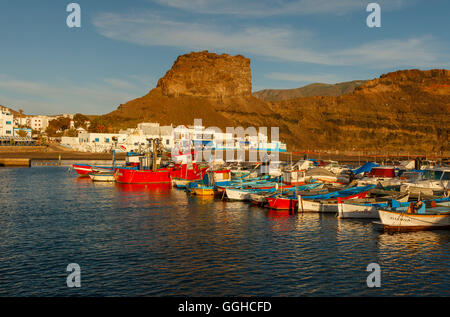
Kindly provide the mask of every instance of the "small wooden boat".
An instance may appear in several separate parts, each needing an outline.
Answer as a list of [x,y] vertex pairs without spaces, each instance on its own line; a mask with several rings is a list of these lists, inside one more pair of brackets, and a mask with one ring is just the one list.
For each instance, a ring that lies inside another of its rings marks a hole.
[[272,192],[272,193],[276,191],[276,187],[273,187],[266,189],[265,188],[261,189],[240,189],[232,188],[228,187],[227,189],[226,187],[226,194],[228,199],[244,201],[251,200],[251,194],[254,194],[263,192],[265,193]]
[[450,209],[447,207],[435,207],[427,208],[423,202],[416,203],[410,203],[408,207],[404,207],[388,209],[380,208],[379,213],[381,223],[386,231],[394,231],[401,232],[408,231],[427,230],[450,229]]
[[115,182],[114,173],[112,172],[94,172],[88,174],[92,181],[101,182]]
[[208,186],[200,185],[200,186],[192,188],[192,193],[199,196],[214,196],[215,194],[215,188],[212,186]]
[[[322,200],[313,200],[305,199],[301,196],[298,196],[302,203],[298,207],[300,211],[327,213],[338,213],[338,200],[334,199]],[[346,197],[338,198],[344,200],[354,200],[364,198],[365,193],[358,193],[360,194],[351,195]]]
[[[381,198],[366,202],[356,202],[351,200],[344,202],[338,199],[338,218],[350,218],[359,219],[363,218],[374,219],[379,219],[378,208],[385,208],[390,205],[397,206],[405,206],[408,204],[409,194],[404,194],[402,195],[397,195],[396,197],[386,198]],[[394,202],[398,202],[398,204]]]
[[321,195],[309,196],[306,198],[302,197],[299,193],[298,198],[301,202],[301,204],[298,204],[298,210],[302,212],[306,211],[310,212],[333,213],[338,212],[338,208],[337,199],[345,200],[356,199],[361,199],[365,198],[369,190],[375,187],[375,185],[367,185],[369,186],[357,187],[351,187]]

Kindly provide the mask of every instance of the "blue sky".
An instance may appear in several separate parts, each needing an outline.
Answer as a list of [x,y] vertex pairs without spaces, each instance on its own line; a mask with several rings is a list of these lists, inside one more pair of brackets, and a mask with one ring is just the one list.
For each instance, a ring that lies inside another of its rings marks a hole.
[[381,7],[381,28],[369,28],[366,24],[366,5],[373,1],[351,0],[142,0],[129,1],[97,0],[76,1],[81,7],[81,28],[68,28],[66,24],[66,7],[71,1],[51,0],[5,1],[0,3],[0,104],[23,110],[28,114],[49,114],[68,113],[103,114],[115,110],[119,104],[143,95],[156,86],[157,81],[172,65],[178,55],[194,51],[207,50],[218,53],[241,54],[251,59],[253,91],[268,88],[293,88],[316,82],[333,83],[357,79],[371,79],[393,70],[413,68],[427,69],[436,68],[450,68],[450,2],[445,0],[378,0]]

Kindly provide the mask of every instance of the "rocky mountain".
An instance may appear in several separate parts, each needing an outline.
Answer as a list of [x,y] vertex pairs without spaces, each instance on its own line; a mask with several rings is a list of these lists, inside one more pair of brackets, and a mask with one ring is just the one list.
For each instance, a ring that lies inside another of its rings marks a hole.
[[161,88],[162,95],[172,97],[185,96],[208,97],[218,98],[239,96],[246,97],[251,96],[251,78],[250,59],[244,57],[239,55],[233,57],[227,54],[218,55],[205,52],[199,52],[179,56],[169,71],[158,82],[157,87]]
[[365,149],[383,151],[411,151],[430,152],[449,151],[450,103],[450,70],[426,70],[428,71],[413,70],[399,71],[383,75],[379,78],[371,80],[356,88],[353,93],[340,96],[309,97],[269,103],[271,110],[280,115],[279,120],[286,123],[289,132],[297,136],[297,144],[305,148]]
[[118,122],[123,126],[130,125],[144,121],[158,122],[161,124],[190,125],[194,124],[194,119],[201,118],[204,125],[222,127],[228,126],[233,127],[239,124],[248,125],[249,121],[259,125],[267,125],[267,118],[273,114],[266,103],[251,95],[251,79],[250,60],[240,55],[232,56],[226,54],[218,55],[206,51],[191,53],[179,56],[169,71],[158,82],[157,87],[153,89],[146,95],[119,106],[117,110],[103,117],[112,122]]
[[[182,55],[175,62],[173,66],[148,94],[119,106],[117,110],[101,117],[104,122],[120,127],[131,127],[140,122],[158,122],[162,124],[189,125],[194,123],[194,119],[201,118],[204,126],[229,127],[279,127],[281,140],[287,142],[289,149],[321,149],[397,151],[450,151],[448,139],[450,123],[450,70],[409,70],[393,72],[360,84],[356,81],[344,88],[335,88],[342,92],[337,96],[310,96],[278,101],[265,102],[251,95],[251,79],[250,60],[241,56],[219,55],[205,51]],[[350,93],[344,93],[345,89],[351,89]]]
[[254,96],[264,101],[277,101],[293,99],[301,97],[320,96],[337,96],[352,93],[355,89],[357,87],[365,83],[365,80],[356,80],[354,81],[345,82],[334,84],[315,83],[303,87],[291,89],[266,89],[258,91],[253,93]]

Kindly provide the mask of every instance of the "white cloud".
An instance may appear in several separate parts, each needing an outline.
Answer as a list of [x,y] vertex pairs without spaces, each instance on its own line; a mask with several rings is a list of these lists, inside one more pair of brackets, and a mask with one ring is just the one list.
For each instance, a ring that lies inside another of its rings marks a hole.
[[[369,2],[362,0],[260,0],[166,0],[152,0],[163,6],[195,13],[208,14],[237,15],[259,17],[281,15],[300,15],[323,14],[331,14],[340,15],[364,9]],[[380,4],[384,10],[395,10],[411,4],[412,0],[407,3],[405,0],[377,0],[376,2]]]
[[414,37],[403,39],[388,39],[365,43],[345,49],[326,50],[320,48],[317,42],[321,37],[307,30],[298,30],[284,26],[271,27],[247,26],[240,28],[236,26],[207,24],[188,22],[174,21],[152,12],[153,13],[124,14],[104,13],[96,17],[93,22],[99,33],[108,38],[149,46],[165,46],[181,48],[185,50],[203,50],[233,52],[273,58],[286,61],[312,63],[326,65],[341,65],[364,66],[371,68],[390,67],[437,67],[448,64],[448,56],[439,54],[439,42],[430,36]]

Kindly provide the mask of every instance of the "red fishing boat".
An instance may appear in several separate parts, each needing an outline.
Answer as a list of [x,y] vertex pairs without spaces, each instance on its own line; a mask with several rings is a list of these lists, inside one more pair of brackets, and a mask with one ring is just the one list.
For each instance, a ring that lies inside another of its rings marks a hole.
[[139,170],[123,168],[116,168],[115,173],[115,179],[117,183],[134,184],[161,183],[171,183],[171,178],[170,176],[173,168],[161,168],[154,171],[150,170]]
[[298,201],[299,200],[295,199],[280,197],[267,197],[266,199],[271,209],[284,210],[297,210]]
[[195,163],[192,163],[192,167],[187,164],[175,164],[170,176],[174,179],[193,180],[198,180],[202,179],[209,167],[205,167],[201,168]]

